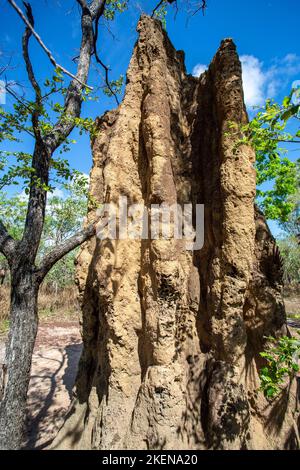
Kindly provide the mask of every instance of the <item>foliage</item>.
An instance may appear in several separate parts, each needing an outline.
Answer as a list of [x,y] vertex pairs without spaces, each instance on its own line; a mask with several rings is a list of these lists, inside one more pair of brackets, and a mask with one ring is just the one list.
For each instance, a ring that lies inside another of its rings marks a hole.
[[[70,124],[69,128],[77,128],[79,134],[88,133],[92,139],[96,131],[94,119],[82,118],[79,113],[68,112],[67,102],[70,96],[70,83],[66,83],[66,77],[60,67],[56,66],[51,77],[40,80],[34,90],[36,96],[30,100],[27,93],[20,96],[7,84],[7,93],[15,99],[11,106],[0,106],[0,143],[14,143],[13,151],[3,146],[0,152],[0,218],[14,239],[18,240],[22,239],[28,204],[28,198],[31,187],[41,188],[49,193],[43,232],[38,251],[37,262],[52,248],[81,229],[83,217],[86,213],[88,202],[91,208],[96,203],[88,195],[88,189],[85,176],[73,169],[65,155],[76,141],[64,134],[56,134],[59,139],[56,152],[50,154],[49,179],[47,184],[38,179],[33,163],[33,154],[27,153],[20,149],[26,136],[30,136],[34,145],[40,136],[44,142],[52,138],[56,131],[57,122],[61,125]],[[46,282],[61,286],[71,281],[73,277],[75,252],[67,254],[48,274]],[[114,21],[116,13],[123,13],[127,7],[128,1],[106,0],[103,16],[107,21]],[[114,81],[107,81],[110,87],[104,87],[104,93],[111,97],[115,93],[120,93],[123,85],[124,76]],[[98,100],[89,86],[83,86],[77,90],[82,102]],[[65,193],[63,197],[55,195],[55,188],[62,188]],[[11,195],[14,186],[18,187],[20,194]],[[0,263],[7,266],[6,260],[0,254]],[[8,186],[9,194],[4,192]],[[27,14],[32,10],[27,7]]]
[[294,195],[290,197],[290,201],[293,205],[294,209],[289,215],[286,222],[281,223],[281,226],[286,234],[284,238],[278,240],[281,256],[283,261],[284,273],[284,280],[286,284],[293,283],[300,283],[300,191],[299,188]]
[[[290,196],[295,194],[299,185],[299,180],[297,177],[297,165],[286,156],[287,150],[280,147],[281,143],[295,143],[299,142],[300,133],[299,126],[294,133],[287,132],[287,126],[299,118],[299,106],[292,103],[293,92],[291,95],[283,100],[282,104],[278,104],[271,100],[267,100],[263,109],[259,111],[252,121],[242,129],[245,136],[242,140],[244,142],[251,142],[256,152],[257,186],[258,184],[257,197],[258,203],[268,219],[272,219],[277,220],[283,223],[288,221],[289,215],[294,207],[294,203]],[[274,183],[272,189],[263,189],[263,185],[268,182]]]
[[[43,255],[79,230],[82,226],[84,218],[87,212],[87,201],[86,194],[87,180],[86,187],[81,187],[83,181],[79,180],[79,186],[75,180],[73,186],[69,186],[69,194],[67,197],[55,196],[51,198],[47,206],[44,229],[38,257]],[[74,261],[79,249],[75,249],[55,264],[46,277],[45,282],[56,288],[62,288],[74,282]]]
[[24,221],[26,216],[27,204],[27,199],[24,194],[18,195],[14,195],[10,197],[5,192],[0,192],[0,218],[5,222],[10,235],[19,240],[22,238],[22,234],[24,225]]
[[280,249],[280,253],[283,261],[284,275],[284,280],[285,284],[296,283],[300,283],[300,246],[297,238],[293,236],[289,236],[285,238],[277,241]]
[[121,1],[117,0],[106,0],[105,10],[104,12],[104,16],[108,21],[112,21],[115,19],[115,15],[117,12],[122,13],[127,9],[128,4],[128,0]]
[[167,0],[163,0],[165,1],[162,1],[160,6],[156,9],[154,13],[154,17],[161,21],[162,24],[164,29],[166,29],[167,25],[166,24],[167,8],[168,4]]
[[260,356],[264,358],[267,362],[267,365],[260,370],[260,377],[261,385],[260,389],[268,399],[274,399],[279,394],[287,380],[293,378],[299,370],[298,360],[298,356],[300,352],[300,342],[299,338],[295,338],[284,336],[277,339],[271,336],[266,338],[269,343],[266,351],[260,353]]
[[290,201],[293,205],[293,209],[288,218],[285,222],[281,223],[281,226],[286,233],[290,236],[295,237],[299,237],[300,235],[300,197],[299,180],[299,176],[298,179],[298,187],[297,192],[290,197]]
[[64,288],[74,285],[75,267],[75,261],[79,251],[78,248],[64,256],[61,260],[57,262],[49,272],[45,278],[44,283],[48,285],[56,291],[56,292]]
[[119,94],[121,93],[124,82],[124,76],[122,75],[118,78],[120,79],[109,81],[109,86],[105,86],[103,89],[104,94],[105,94],[109,97],[111,97],[117,94]]
[[[75,128],[79,129],[79,134],[89,133],[92,138],[95,133],[95,124],[93,119],[89,118],[74,117],[65,113],[63,108],[60,103],[52,101],[52,96],[57,94],[64,95],[66,89],[62,86],[63,78],[60,71],[56,70],[51,80],[46,80],[44,84],[47,90],[42,106],[39,106],[40,119],[37,127],[34,132],[32,125],[32,113],[38,105],[32,101],[25,100],[14,103],[11,111],[7,111],[0,107],[0,142],[7,141],[13,141],[17,144],[22,144],[25,135],[28,134],[34,138],[35,132],[40,132],[44,138],[52,134],[54,127],[53,120],[62,122],[72,122]],[[35,171],[32,165],[32,155],[19,150],[9,151],[0,150],[0,191],[6,187],[12,185],[21,186],[25,193],[29,194],[31,184],[39,185],[39,179],[34,177]],[[58,154],[52,157],[50,163],[50,178],[48,186],[41,184],[41,187],[47,191],[53,191],[57,185],[70,182],[80,174],[77,171],[71,168],[68,160],[60,156],[70,151],[71,145],[76,144],[74,139],[66,138],[62,141]],[[82,95],[83,101],[90,98],[90,90],[83,90]]]
[[[83,220],[87,212],[87,179],[84,174],[73,179],[72,183],[64,186],[65,192],[51,194],[47,203],[44,228],[37,258],[37,262],[48,252],[54,247],[78,231],[82,226]],[[20,240],[22,236],[27,207],[27,198],[25,194],[14,195],[10,197],[5,193],[0,193],[0,217],[6,225],[9,232],[15,239]],[[74,260],[78,249],[68,254],[53,267],[46,277],[45,282],[56,288],[62,288],[72,283],[74,279]],[[4,257],[0,256],[0,265],[5,265]]]

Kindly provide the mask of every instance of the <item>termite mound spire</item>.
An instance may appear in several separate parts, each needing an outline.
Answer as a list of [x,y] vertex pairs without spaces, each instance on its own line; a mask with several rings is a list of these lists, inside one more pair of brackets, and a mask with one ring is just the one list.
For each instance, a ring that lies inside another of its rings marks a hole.
[[[286,320],[281,291],[282,283],[280,260],[277,249],[263,216],[255,207],[255,153],[248,145],[237,145],[241,138],[239,127],[248,120],[244,104],[241,65],[233,41],[229,39],[223,41],[207,71],[198,78],[186,74],[183,52],[174,49],[159,21],[142,16],[138,24],[139,36],[129,65],[125,96],[119,108],[97,119],[97,133],[92,143],[93,155],[90,189],[92,197],[103,204],[109,187],[110,202],[118,203],[120,194],[126,196],[129,204],[193,203],[205,205],[205,232],[203,249],[188,252],[182,240],[92,240],[84,246],[78,259],[77,273],[83,316],[83,350],[76,385],[76,398],[64,425],[51,448],[92,449],[282,449],[296,447],[296,395],[294,382],[275,403],[268,403],[259,391],[258,372],[262,364],[259,353],[264,347],[264,335],[286,333]],[[89,216],[92,221],[95,215],[91,209]]]

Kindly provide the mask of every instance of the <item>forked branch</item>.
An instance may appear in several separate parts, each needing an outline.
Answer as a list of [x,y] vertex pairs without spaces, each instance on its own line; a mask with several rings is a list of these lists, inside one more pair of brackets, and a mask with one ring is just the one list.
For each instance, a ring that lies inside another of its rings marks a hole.
[[84,229],[78,232],[69,238],[58,245],[49,253],[45,256],[41,264],[36,273],[39,281],[41,282],[53,266],[61,259],[71,251],[76,248],[96,234],[96,230],[97,222],[94,222]]

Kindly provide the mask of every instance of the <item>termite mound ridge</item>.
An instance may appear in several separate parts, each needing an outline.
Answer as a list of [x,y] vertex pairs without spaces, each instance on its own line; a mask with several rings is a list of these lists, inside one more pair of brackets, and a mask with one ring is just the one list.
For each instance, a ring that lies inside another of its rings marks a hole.
[[[291,383],[284,394],[270,405],[258,390],[259,384],[258,371],[262,364],[259,352],[264,348],[264,335],[286,333],[286,320],[282,296],[282,278],[280,256],[263,216],[255,207],[255,153],[248,145],[240,145],[240,128],[248,119],[244,104],[241,65],[233,41],[229,39],[223,41],[207,71],[198,78],[187,75],[184,64],[184,53],[175,50],[158,21],[143,15],[138,24],[139,36],[129,65],[125,97],[118,108],[97,119],[97,134],[92,143],[93,155],[90,189],[92,197],[102,203],[108,199],[117,204],[120,195],[127,196],[128,204],[195,203],[205,204],[205,241],[202,249],[194,252],[186,251],[184,242],[179,240],[92,240],[84,246],[78,259],[77,277],[83,314],[83,350],[76,384],[76,398],[64,425],[51,448],[94,449],[272,449],[295,448],[297,444],[296,425],[297,420],[295,383]],[[93,220],[95,214],[91,209],[88,219]]]

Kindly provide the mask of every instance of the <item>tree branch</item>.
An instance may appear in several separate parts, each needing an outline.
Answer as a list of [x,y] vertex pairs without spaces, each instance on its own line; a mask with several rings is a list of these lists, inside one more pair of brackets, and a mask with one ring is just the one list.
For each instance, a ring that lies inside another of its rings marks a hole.
[[270,140],[275,142],[282,143],[293,143],[300,144],[300,140],[293,140],[295,139],[289,140],[280,139],[274,138],[270,138]]
[[[33,129],[35,136],[38,140],[43,140],[39,129],[39,120],[41,109],[42,99],[42,95],[40,87],[35,77],[32,64],[30,59],[28,47],[30,38],[32,34],[31,29],[27,26],[26,26],[22,42],[23,55],[24,59],[29,80],[35,92],[35,105],[32,111],[32,121]],[[34,19],[31,7],[29,3],[23,2],[26,9],[26,13],[30,24],[34,29]]]
[[103,15],[105,7],[106,1],[107,0],[93,0],[89,8],[92,16],[93,21],[94,20],[99,16],[99,17]]
[[[82,88],[79,83],[86,81],[89,70],[91,57],[93,53],[94,42],[93,21],[93,17],[94,13],[90,12],[92,7],[85,7],[86,2],[81,0],[77,0],[82,9],[81,21],[82,37],[76,75],[77,80],[74,79],[70,84],[65,99],[64,111],[61,117],[54,127],[52,133],[47,136],[46,141],[52,153],[71,132],[75,126],[74,119],[80,116],[82,100]],[[95,12],[98,16],[103,14],[106,0],[97,0],[97,4],[98,8]]]
[[196,15],[201,9],[202,12],[204,16],[205,12],[205,11],[207,7],[207,0],[201,0],[199,7],[193,12],[192,16]]
[[96,234],[96,226],[97,222],[94,222],[84,229],[78,232],[74,235],[57,246],[49,253],[45,256],[36,272],[39,281],[41,282],[53,266],[68,253],[82,244]]
[[152,18],[153,18],[156,12],[160,7],[162,4],[166,2],[166,0],[160,0],[158,4],[155,7],[152,12],[151,17]]
[[[69,135],[75,126],[75,118],[79,118],[81,113],[81,107],[83,99],[82,90],[87,79],[90,66],[91,57],[93,52],[93,22],[91,13],[89,8],[83,7],[81,17],[81,26],[82,34],[79,57],[76,75],[70,83],[65,97],[63,113],[53,127],[52,131],[45,136],[42,141],[36,141],[32,162],[32,166],[34,173],[31,182],[28,206],[23,237],[20,243],[20,252],[30,263],[34,263],[39,245],[44,224],[47,193],[48,182],[49,178],[49,165],[51,157],[56,149],[62,144]],[[98,4],[106,4],[104,0]]]
[[94,42],[93,40],[94,47],[94,51],[96,62],[100,64],[104,70],[105,72],[105,82],[107,87],[110,92],[114,97],[118,106],[119,106],[119,101],[117,95],[110,85],[109,76],[109,69],[103,62],[100,58],[97,51],[98,30],[99,20],[104,10],[104,5],[103,7],[103,11],[99,10],[98,14],[95,19],[95,23]]
[[83,8],[88,8],[88,6],[86,2],[86,0],[77,0],[77,4],[78,2],[82,9]]
[[151,17],[152,18],[154,17],[156,12],[164,3],[168,3],[171,4],[175,2],[177,3],[177,0],[160,0],[158,4],[155,7],[152,12]]
[[0,251],[7,259],[10,262],[15,251],[16,247],[16,241],[9,234],[6,228],[0,219]]
[[28,19],[26,17],[22,11],[15,2],[14,0],[8,0],[8,1],[31,31],[31,32],[47,55],[50,61],[54,67],[60,70],[66,75],[79,82],[81,86],[85,87],[92,90],[93,88],[89,86],[84,82],[82,81],[75,75],[70,72],[58,63],[53,56],[51,52],[44,43],[39,35],[35,30]]
[[[5,77],[5,91],[13,97],[17,102],[25,107],[31,112],[33,112],[32,111],[26,103],[26,99],[22,99],[12,90],[7,82],[7,80]],[[32,137],[35,137],[34,133],[30,132],[28,129],[24,128],[22,130],[26,133]]]

